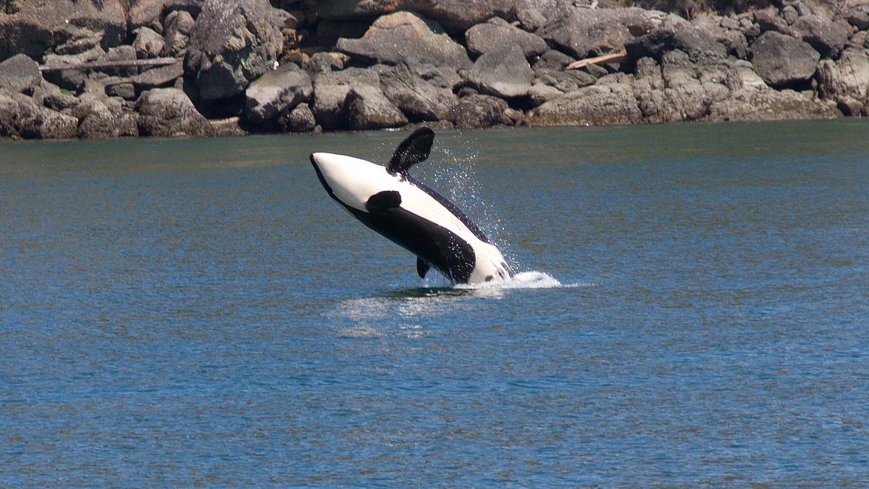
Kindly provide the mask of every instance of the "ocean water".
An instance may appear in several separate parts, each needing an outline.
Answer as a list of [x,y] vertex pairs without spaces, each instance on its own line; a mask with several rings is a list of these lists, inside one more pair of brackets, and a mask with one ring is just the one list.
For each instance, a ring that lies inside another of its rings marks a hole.
[[867,488],[869,479],[869,126],[865,121],[438,132],[432,157],[412,173],[456,202],[503,250],[518,277],[501,286],[453,287],[440,278],[418,279],[414,257],[361,225],[327,197],[306,158],[311,151],[331,151],[384,162],[406,132],[177,140],[0,143],[0,487],[322,487]]

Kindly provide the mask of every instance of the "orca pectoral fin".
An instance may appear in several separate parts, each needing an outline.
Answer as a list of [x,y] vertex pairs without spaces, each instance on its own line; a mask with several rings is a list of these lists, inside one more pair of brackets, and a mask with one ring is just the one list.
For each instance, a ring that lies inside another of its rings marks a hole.
[[420,278],[425,278],[426,274],[430,269],[430,265],[421,258],[417,257],[417,271]]
[[365,205],[366,209],[369,213],[376,213],[391,208],[398,207],[401,203],[401,194],[397,191],[382,191],[375,194],[369,198]]
[[430,129],[426,127],[421,127],[412,132],[406,139],[399,144],[386,168],[388,173],[393,174],[406,174],[411,166],[427,159],[430,153],[434,137],[434,132]]

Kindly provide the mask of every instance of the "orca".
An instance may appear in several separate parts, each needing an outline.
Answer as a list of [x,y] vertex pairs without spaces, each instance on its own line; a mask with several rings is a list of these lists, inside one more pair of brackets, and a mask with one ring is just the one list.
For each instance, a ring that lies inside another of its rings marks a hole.
[[411,166],[428,159],[434,139],[434,132],[425,126],[417,129],[398,145],[391,159],[385,167],[365,160],[349,156],[322,152],[311,153],[310,160],[320,181],[329,196],[363,224],[417,256],[417,273],[423,279],[432,267],[453,283],[473,284],[510,278],[510,270],[498,248],[492,244],[480,229],[453,203],[409,174]]

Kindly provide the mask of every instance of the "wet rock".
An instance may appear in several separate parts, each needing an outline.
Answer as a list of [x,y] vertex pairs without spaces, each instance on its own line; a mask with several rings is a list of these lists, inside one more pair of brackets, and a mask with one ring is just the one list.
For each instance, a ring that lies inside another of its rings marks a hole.
[[765,82],[774,87],[788,87],[798,82],[809,80],[816,70],[820,54],[807,43],[781,33],[769,31],[763,34],[752,44],[752,62],[758,74],[763,78]]
[[753,89],[745,88],[736,92],[728,99],[715,102],[710,107],[709,119],[716,121],[762,121],[834,118],[840,115],[836,109],[815,99],[792,90]]
[[37,64],[34,60],[23,54],[19,54],[0,62],[0,87],[12,93],[19,92],[29,92],[43,80]]
[[76,137],[77,119],[71,116],[59,113],[48,108],[37,105],[32,99],[21,94],[12,94],[0,90],[0,137],[19,139],[49,139],[72,138]]
[[534,77],[534,72],[526,60],[521,48],[515,44],[508,44],[480,56],[469,71],[468,78],[481,92],[504,98],[521,97],[527,95]]
[[249,85],[245,93],[246,102],[245,109],[245,118],[254,124],[265,125],[283,112],[292,110],[301,102],[305,102],[309,100],[313,92],[311,80],[307,73],[294,64],[285,64],[276,70],[268,72]]
[[349,68],[343,71],[333,72],[326,72],[318,74],[313,78],[314,96],[311,108],[319,124],[326,130],[344,129],[348,128],[348,123],[345,102],[351,89],[365,85],[380,86],[379,75],[375,71],[356,68]]
[[309,132],[315,130],[317,125],[315,116],[307,103],[300,103],[291,111],[280,116],[279,122],[280,126],[284,131],[295,132]]
[[476,25],[467,30],[465,34],[466,44],[470,52],[479,55],[507,46],[515,45],[520,47],[525,57],[529,59],[540,55],[549,50],[545,40],[534,34],[519,29],[508,22],[498,17],[493,17],[484,23]]
[[361,39],[339,39],[337,46],[339,50],[362,60],[394,65],[399,63],[418,64],[432,64],[438,66],[448,66],[456,69],[469,67],[471,63],[464,48],[453,40],[434,22],[426,21],[408,12],[399,12],[394,14],[379,17]]
[[168,14],[164,22],[165,25],[163,34],[164,44],[164,54],[172,56],[176,56],[185,52],[189,44],[190,36],[195,26],[195,21],[190,13],[184,10],[177,10]]
[[821,61],[818,68],[818,91],[822,98],[839,101],[847,101],[847,107],[851,108],[856,105],[862,105],[869,100],[869,50],[858,48],[847,48],[838,61],[834,61],[826,59]]
[[837,57],[848,40],[851,34],[851,26],[844,20],[833,21],[825,17],[817,15],[809,15],[798,18],[794,23],[793,26],[794,31],[820,53],[822,57]]
[[462,98],[449,112],[447,118],[453,125],[459,128],[484,128],[501,125],[507,125],[513,123],[507,113],[509,108],[507,102],[499,98],[481,94],[475,94]]
[[387,99],[378,86],[366,85],[351,88],[348,94],[346,102],[350,128],[356,130],[370,130],[400,127],[408,123],[408,121],[401,111]]
[[142,136],[176,137],[181,136],[199,136],[212,135],[214,131],[205,117],[198,112],[189,98],[182,90],[174,88],[161,88],[147,91],[141,94],[136,105],[139,114],[138,123],[138,128]]
[[402,111],[409,120],[414,122],[429,121],[445,119],[450,109],[458,102],[458,97],[452,92],[452,83],[445,78],[436,67],[430,66],[426,69],[422,64],[412,67],[404,65],[393,67],[383,67],[379,70],[381,89],[388,100]]
[[229,98],[242,93],[248,84],[272,68],[283,48],[283,37],[280,29],[288,15],[285,11],[271,7],[267,0],[206,0],[194,27],[185,61],[185,72],[193,81],[200,98],[207,101]]
[[141,59],[154,58],[160,56],[165,48],[165,42],[162,36],[153,30],[147,27],[142,27],[137,29],[135,38],[132,45],[136,52],[137,57]]
[[637,104],[630,81],[624,74],[620,76],[611,75],[601,78],[597,84],[570,92],[561,97],[545,103],[531,111],[527,118],[527,124],[534,126],[552,126],[567,125],[590,126],[636,124],[643,121],[642,113]]

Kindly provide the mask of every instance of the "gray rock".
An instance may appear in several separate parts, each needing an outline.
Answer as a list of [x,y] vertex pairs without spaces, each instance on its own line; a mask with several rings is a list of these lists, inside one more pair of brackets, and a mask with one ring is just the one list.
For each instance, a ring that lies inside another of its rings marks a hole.
[[19,54],[0,62],[0,89],[4,89],[12,93],[30,91],[42,81],[42,76],[36,62],[25,54]]
[[509,106],[503,99],[481,94],[475,94],[462,98],[449,112],[447,118],[454,126],[464,129],[471,128],[484,128],[501,125],[510,125],[512,121],[507,113]]
[[816,70],[821,55],[807,43],[777,32],[769,31],[761,35],[752,45],[752,62],[758,74],[770,85],[777,88],[791,86],[795,83],[809,80]]
[[799,13],[796,8],[791,5],[785,5],[781,11],[781,15],[784,20],[789,24],[793,24],[799,16]]
[[414,122],[429,121],[445,119],[449,111],[458,101],[458,97],[453,93],[451,83],[440,78],[437,74],[426,79],[427,74],[438,73],[437,68],[432,67],[428,70],[419,71],[420,67],[416,66],[412,68],[405,65],[401,65],[394,67],[381,67],[380,72],[381,89],[390,102],[400,109],[409,120]]
[[663,13],[636,8],[614,9],[569,9],[567,13],[539,30],[538,35],[577,59],[618,51],[629,40],[666,25]]
[[845,12],[845,17],[848,22],[859,30],[862,31],[869,30],[869,4],[865,4],[863,5],[855,5]]
[[163,37],[165,46],[164,51],[167,55],[177,56],[185,52],[189,44],[189,40],[195,26],[195,21],[191,14],[184,10],[178,10],[170,13],[166,16]]
[[185,72],[194,82],[200,98],[210,101],[232,97],[242,93],[248,84],[272,68],[278,56],[283,50],[283,36],[280,29],[288,15],[285,11],[271,7],[267,0],[206,0],[191,37],[185,62]]
[[856,103],[862,106],[865,102],[869,102],[869,50],[862,48],[847,48],[838,61],[834,61],[826,59],[821,61],[818,68],[818,91],[823,98],[832,100],[841,101],[849,99],[854,101],[847,105],[852,106]]
[[840,115],[836,109],[809,96],[790,90],[781,90],[745,88],[737,91],[728,99],[717,101],[710,106],[708,119],[714,121],[760,121],[834,118]]
[[[597,78],[586,71],[578,70],[570,70],[566,71],[562,70],[540,69],[535,71],[535,79],[533,83],[552,87],[562,92],[571,92],[580,88],[594,84]],[[605,73],[600,76],[605,76]]]
[[664,54],[677,49],[687,53],[693,62],[700,62],[712,59],[723,59],[726,55],[726,48],[715,40],[711,35],[704,31],[695,27],[685,26],[676,30],[666,29],[657,29],[649,33],[629,41],[625,44],[625,48],[631,58],[638,59],[645,57],[650,57],[660,62]]
[[136,52],[138,58],[143,59],[156,57],[160,56],[165,48],[165,42],[162,36],[153,30],[147,27],[140,27],[136,32],[136,36],[132,45]]
[[299,103],[293,110],[288,113],[281,114],[279,121],[281,128],[286,131],[293,132],[309,132],[315,130],[317,123],[314,115],[307,103]]
[[788,23],[784,18],[780,16],[777,8],[771,6],[766,8],[755,11],[754,15],[755,21],[763,32],[772,31],[778,32],[789,35],[794,35]]
[[528,96],[535,107],[544,103],[562,96],[564,92],[552,86],[538,83],[534,83],[528,91]]
[[[83,70],[57,70],[44,73],[45,79],[65,89],[75,92],[80,92],[84,89],[88,75]],[[87,52],[74,55],[56,55],[50,54],[45,56],[44,65],[54,67],[92,62],[102,59],[106,54],[101,48],[97,47]]]
[[610,81],[604,81],[609,77],[605,77],[598,84],[578,89],[563,96],[545,103],[529,112],[526,122],[532,126],[557,126],[561,125],[580,126],[596,126],[634,124],[642,122],[643,118],[642,113],[633,94],[633,90],[629,81],[623,77],[617,77]]
[[0,90],[0,137],[19,139],[44,139],[75,138],[78,120],[71,116],[59,113],[48,108],[37,105],[32,99],[21,94],[11,94]]
[[390,102],[377,86],[364,85],[352,88],[348,94],[346,102],[350,128],[356,130],[371,130],[400,127],[407,124],[408,120],[398,108]]
[[129,81],[134,84],[138,92],[149,90],[155,88],[161,88],[174,85],[178,79],[182,77],[184,73],[183,65],[179,62],[174,64],[157,67],[144,71],[138,75],[130,78]]
[[310,60],[306,66],[307,70],[313,73],[332,71],[338,71],[343,70],[350,60],[350,58],[347,54],[336,52],[322,52],[318,53],[314,53],[310,58]]
[[109,85],[106,85],[105,91],[107,95],[122,98],[126,100],[134,100],[137,98],[135,86],[129,82],[122,82]]
[[90,95],[82,97],[82,101],[74,110],[74,115],[80,119],[77,132],[79,137],[90,139],[108,139],[122,137],[131,137],[138,136],[137,119],[136,114],[123,111],[122,106],[118,104],[112,104],[108,99],[104,99]]
[[277,70],[268,72],[249,85],[245,93],[246,102],[245,107],[245,118],[255,124],[264,125],[270,122],[282,112],[290,111],[301,102],[307,102],[313,94],[313,88],[311,80],[307,73],[293,63],[283,65]]
[[345,129],[349,127],[345,103],[349,93],[352,88],[368,85],[379,87],[380,83],[379,76],[375,71],[356,68],[349,68],[343,71],[333,72],[326,72],[318,74],[313,78],[314,96],[311,108],[318,123],[326,130]]
[[534,72],[526,60],[521,48],[515,44],[508,44],[480,56],[468,73],[468,78],[481,92],[504,98],[521,97],[527,95],[534,77]]
[[817,15],[809,15],[798,18],[794,23],[792,27],[801,37],[820,53],[822,57],[837,56],[848,41],[851,34],[851,26],[844,20],[833,21],[828,18]]
[[136,105],[139,114],[138,127],[142,136],[172,137],[183,136],[202,136],[214,134],[214,130],[207,119],[198,112],[189,98],[183,91],[175,88],[162,88],[146,91],[141,94]]
[[469,67],[471,63],[464,48],[453,40],[434,22],[428,22],[408,12],[399,12],[394,14],[379,17],[361,39],[339,39],[337,46],[338,50],[363,60],[395,65],[400,63],[417,64],[432,64],[438,66],[448,66],[456,69]]
[[576,60],[568,55],[556,50],[546,50],[533,65],[533,69],[536,71],[540,69],[544,69],[563,70],[568,65]]
[[484,23],[475,25],[466,31],[465,37],[468,50],[478,55],[492,51],[508,45],[516,45],[520,47],[525,57],[529,59],[542,54],[549,49],[545,40],[538,36],[518,28],[498,17],[493,17]]

